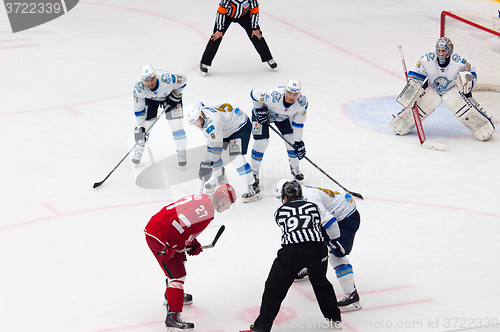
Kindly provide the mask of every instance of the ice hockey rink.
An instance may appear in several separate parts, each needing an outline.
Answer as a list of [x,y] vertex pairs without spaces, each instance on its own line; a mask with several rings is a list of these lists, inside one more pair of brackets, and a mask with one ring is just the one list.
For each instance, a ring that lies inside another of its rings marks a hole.
[[[406,84],[397,45],[402,45],[409,70],[424,53],[433,50],[439,35],[440,12],[444,10],[471,10],[497,17],[500,3],[493,0],[356,0],[260,0],[260,25],[279,68],[276,73],[263,63],[238,24],[230,27],[207,76],[198,75],[198,64],[213,27],[218,0],[163,1],[86,0],[61,17],[36,28],[13,34],[5,11],[0,11],[0,119],[1,123],[0,324],[1,332],[143,332],[164,331],[165,308],[162,304],[166,280],[145,242],[143,228],[152,216],[171,201],[199,191],[198,168],[205,140],[201,132],[185,124],[188,140],[188,165],[182,170],[177,166],[174,146],[169,127],[162,117],[154,128],[142,163],[136,166],[127,158],[98,190],[91,185],[104,179],[133,145],[132,91],[142,65],[149,63],[159,69],[185,74],[188,80],[183,99],[185,106],[200,100],[208,105],[228,102],[251,114],[250,89],[282,86],[290,77],[301,81],[310,105],[304,136],[308,158],[345,187],[364,196],[356,200],[362,220],[350,258],[363,310],[342,314],[344,332],[415,331],[500,331],[500,234],[500,133],[481,143],[443,105],[423,123],[427,138],[446,145],[444,152],[421,148],[415,131],[404,137],[395,136],[389,123],[400,108],[395,99]],[[199,237],[201,244],[209,244],[221,224],[227,227],[216,246],[188,259],[185,290],[194,296],[194,305],[184,307],[183,320],[195,323],[197,332],[233,332],[247,329],[257,316],[265,280],[280,244],[280,231],[272,216],[281,203],[272,194],[279,179],[290,176],[283,141],[273,133],[260,171],[264,199],[247,205],[240,200],[228,211],[219,215]],[[293,284],[274,323],[273,332],[327,331],[309,282]],[[500,92],[477,92],[473,94],[499,127]],[[305,183],[334,189],[336,185],[306,160],[300,161]],[[228,177],[240,196],[247,189],[231,165],[226,166]],[[328,274],[339,298],[344,295],[330,266]]]

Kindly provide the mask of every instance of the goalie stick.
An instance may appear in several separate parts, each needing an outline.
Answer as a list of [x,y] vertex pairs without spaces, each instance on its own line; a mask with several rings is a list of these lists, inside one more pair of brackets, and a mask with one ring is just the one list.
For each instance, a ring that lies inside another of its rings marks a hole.
[[[445,151],[445,145],[441,143],[433,142],[426,140],[426,139],[422,123],[419,114],[417,103],[415,102],[411,109],[412,113],[415,123],[419,139],[421,146],[430,149],[441,151]],[[398,47],[406,80],[408,83],[408,74],[401,44]]]
[[[211,244],[202,246],[200,247],[203,249],[213,248],[224,231],[225,229],[225,225],[222,225],[219,229],[214,239]],[[189,248],[185,248],[178,252],[186,252],[192,250]]]
[[[128,156],[137,146],[139,144],[135,143],[134,145],[119,162],[103,180],[99,182],[94,183],[93,186],[94,189],[97,188],[103,184],[111,175],[121,164]],[[149,128],[146,130],[145,134],[149,133],[155,124],[158,120],[169,108],[168,106],[168,108],[164,108],[164,109],[160,115],[156,117],[156,118]]]
[[[304,156],[304,160],[305,159],[310,163],[317,169],[344,190],[348,193],[352,195],[361,199],[364,197],[360,194],[349,190],[344,187],[324,171],[317,165],[306,156]],[[268,126],[279,136],[289,145],[293,148],[293,144],[290,143],[274,126],[270,125]]]

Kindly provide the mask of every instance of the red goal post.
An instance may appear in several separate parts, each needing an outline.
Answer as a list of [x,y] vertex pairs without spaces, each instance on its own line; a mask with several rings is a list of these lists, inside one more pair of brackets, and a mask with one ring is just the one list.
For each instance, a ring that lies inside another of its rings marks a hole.
[[478,79],[476,84],[474,90],[500,91],[500,19],[480,13],[468,11],[443,11],[441,14],[441,26],[440,37],[444,36],[449,37],[454,45],[454,51],[466,59],[471,65],[475,67]]

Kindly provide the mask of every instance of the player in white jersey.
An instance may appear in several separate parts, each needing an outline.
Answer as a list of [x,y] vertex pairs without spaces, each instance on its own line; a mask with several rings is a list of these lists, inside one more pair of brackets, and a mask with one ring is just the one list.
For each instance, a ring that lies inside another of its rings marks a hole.
[[165,113],[174,138],[178,157],[178,164],[182,167],[187,164],[186,154],[187,140],[182,121],[183,114],[182,103],[182,94],[187,82],[187,78],[181,74],[174,74],[161,70],[155,70],[150,64],[140,67],[140,74],[141,80],[135,84],[133,93],[134,97],[134,109],[137,125],[134,132],[137,145],[132,161],[136,164],[140,163],[141,158],[147,142],[149,135],[148,129],[157,117],[159,107],[168,108]]
[[232,163],[235,167],[239,175],[245,179],[245,183],[248,185],[248,192],[242,195],[243,202],[251,202],[261,198],[260,189],[256,186],[251,167],[245,159],[247,153],[251,132],[251,124],[248,116],[237,107],[228,103],[221,104],[209,107],[200,102],[188,106],[186,111],[188,122],[192,125],[202,130],[207,140],[207,150],[204,159],[200,164],[199,179],[207,182],[204,188],[211,192],[222,183],[227,182],[224,172],[223,161],[221,157],[223,150],[227,149]]
[[[345,294],[344,298],[338,302],[338,307],[342,312],[357,310],[362,308],[359,302],[359,295],[355,286],[352,267],[347,256],[352,250],[355,235],[360,225],[360,215],[357,210],[355,201],[350,194],[340,188],[333,190],[306,185],[302,185],[302,193],[305,200],[314,203],[319,207],[323,229],[323,235],[330,251],[329,262],[334,269],[338,280]],[[291,180],[282,179],[277,184],[275,193],[277,198],[281,200],[281,192],[284,184]],[[303,269],[299,274],[297,279],[302,279],[307,276],[307,269]]]
[[[495,131],[493,123],[473,97],[471,91],[477,79],[475,68],[457,53],[453,53],[453,45],[450,39],[442,36],[436,43],[436,51],[427,53],[420,58],[414,69],[408,73],[409,82],[399,97],[412,93],[406,100],[405,109],[401,112],[390,122],[397,135],[406,135],[415,125],[411,110],[416,101],[422,121],[433,112],[443,101],[457,118],[474,133],[479,140],[488,140]],[[416,89],[409,88],[416,85]]]
[[290,79],[285,86],[279,86],[276,88],[267,90],[263,89],[254,89],[250,93],[254,107],[252,113],[252,132],[254,140],[251,157],[251,164],[258,186],[259,182],[259,172],[263,157],[269,142],[269,126],[273,122],[287,141],[293,143],[292,147],[285,142],[285,147],[288,153],[290,168],[291,172],[295,179],[300,181],[304,179],[299,167],[299,160],[303,158],[306,154],[304,142],[302,140],[304,124],[306,120],[308,105],[307,97],[301,94],[301,83],[296,80]]

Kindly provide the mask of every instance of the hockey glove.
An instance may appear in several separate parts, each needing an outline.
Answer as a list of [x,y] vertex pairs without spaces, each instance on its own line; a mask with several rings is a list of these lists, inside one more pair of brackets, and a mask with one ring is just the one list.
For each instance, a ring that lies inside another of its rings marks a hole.
[[188,246],[189,251],[188,249],[187,253],[188,255],[193,256],[197,255],[203,251],[203,250],[201,247],[201,245],[196,238],[195,238],[191,245]]
[[300,160],[304,158],[306,154],[305,145],[303,141],[296,141],[293,145],[294,151],[299,160]]
[[329,245],[328,245],[330,249],[330,253],[339,258],[343,257],[346,255],[345,250],[342,245],[341,243],[341,239],[339,236],[339,238],[331,240],[330,239]]
[[199,177],[199,179],[205,181],[205,182],[209,180],[211,176],[213,171],[212,166],[212,162],[210,162],[202,161],[200,164],[200,168],[198,173]]
[[255,110],[255,114],[257,119],[259,123],[269,125],[270,123],[270,114],[268,109],[264,106],[263,108],[256,108]]
[[178,95],[176,95],[172,92],[173,93],[170,93],[164,103],[164,108],[167,109],[167,107],[170,107],[170,110],[173,110],[179,103],[182,107],[182,94]]
[[134,137],[137,144],[143,146],[146,144],[146,136],[145,127],[136,127],[134,131]]
[[170,259],[176,254],[177,250],[177,243],[173,242],[174,243],[166,243],[167,247],[166,246],[165,253],[166,259]]

